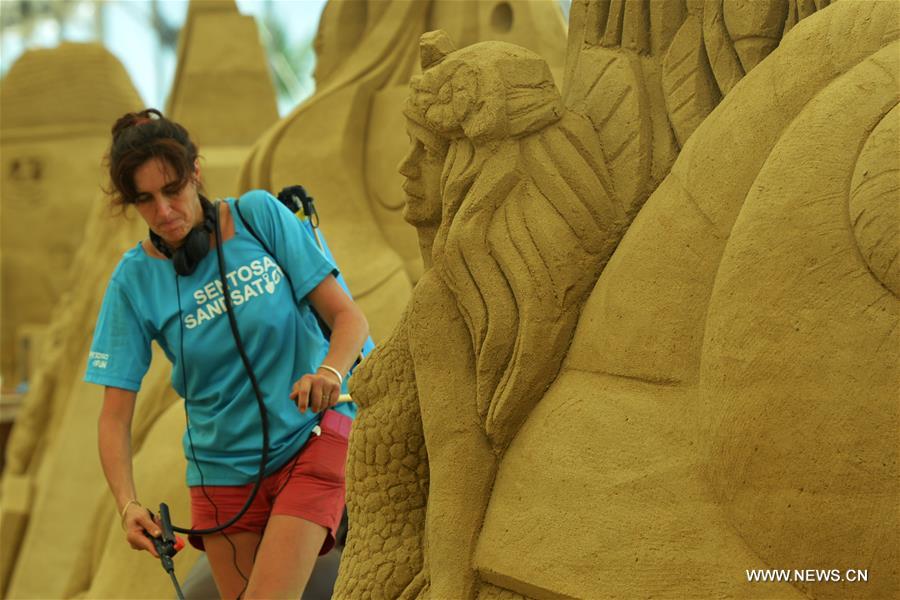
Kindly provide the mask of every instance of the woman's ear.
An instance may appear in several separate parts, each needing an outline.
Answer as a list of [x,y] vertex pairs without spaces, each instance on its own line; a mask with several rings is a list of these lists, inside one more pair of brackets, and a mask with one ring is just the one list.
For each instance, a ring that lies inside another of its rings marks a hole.
[[194,162],[194,168],[192,176],[194,183],[199,187],[201,182],[200,171],[200,163],[198,157]]

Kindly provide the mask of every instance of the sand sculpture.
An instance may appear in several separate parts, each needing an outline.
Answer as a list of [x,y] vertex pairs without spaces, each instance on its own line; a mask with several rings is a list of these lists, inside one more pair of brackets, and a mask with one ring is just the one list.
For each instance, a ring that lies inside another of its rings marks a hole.
[[417,71],[416,40],[425,31],[441,28],[451,32],[461,46],[488,39],[512,42],[539,52],[561,74],[565,45],[564,25],[558,6],[552,2],[461,2],[441,0],[410,2],[405,0],[351,1],[329,1],[321,18],[317,39],[317,93],[268,131],[257,144],[241,175],[241,188],[279,189],[286,184],[302,183],[315,198],[331,248],[358,303],[367,314],[376,344],[385,338],[401,315],[412,285],[422,270],[415,234],[402,220],[403,196],[396,167],[407,147],[401,107],[409,79]]
[[[94,198],[84,240],[73,262],[73,271],[80,273],[66,300],[66,310],[59,312],[49,327],[49,347],[16,424],[8,446],[8,462],[3,476],[2,507],[3,555],[7,596],[19,598],[69,597],[68,579],[86,576],[79,561],[90,557],[88,538],[95,534],[99,515],[104,515],[103,532],[119,526],[96,459],[96,421],[101,396],[96,388],[80,381],[91,338],[91,328],[116,257],[132,246],[144,231],[135,218],[125,221],[111,217],[106,203]],[[140,450],[152,425],[175,397],[166,394],[168,374],[161,359],[146,377],[146,386],[139,397],[133,433],[133,447]]]
[[[0,99],[0,146],[2,150],[2,206],[0,210],[2,267],[2,317],[0,321],[0,352],[4,389],[10,389],[27,379],[33,367],[16,342],[30,336],[37,343],[44,328],[52,318],[54,305],[68,287],[72,257],[81,241],[86,220],[101,181],[101,170],[92,157],[102,152],[111,118],[141,103],[122,65],[100,45],[67,43],[55,48],[28,51],[14,64],[4,78]],[[80,77],[72,79],[69,75],[77,69]]]
[[[173,595],[172,585],[157,562],[126,546],[96,456],[96,423],[102,392],[98,387],[81,382],[94,322],[108,278],[122,253],[147,234],[145,224],[135,215],[113,218],[106,202],[95,194],[91,199],[87,230],[72,270],[80,274],[63,309],[58,311],[50,327],[53,350],[44,361],[8,444],[9,460],[3,480],[2,537],[4,579],[9,597],[159,598]],[[253,141],[276,117],[275,100],[253,18],[238,15],[234,2],[191,3],[179,50],[180,62],[168,114],[191,127],[201,149],[204,184],[211,197],[234,195],[234,178]],[[183,406],[169,386],[170,367],[157,347],[137,402],[132,441],[135,452],[135,476],[142,502],[152,508],[165,500],[179,526],[189,524],[189,502],[183,480],[184,464],[181,441],[184,424]],[[179,577],[186,575],[201,553],[187,547],[174,560]],[[94,158],[96,162],[106,149],[110,124],[119,114],[142,107],[138,104],[124,108],[108,118]],[[234,57],[226,74],[214,59],[222,54]],[[229,88],[234,80],[241,82],[240,91]]]
[[[400,324],[357,373],[352,392],[363,408],[354,429],[348,467],[351,528],[335,595],[343,598],[780,597],[891,597],[900,586],[897,458],[900,292],[897,261],[899,6],[896,2],[790,3],[662,3],[576,2],[572,8],[563,109],[544,89],[547,69],[525,51],[489,42],[458,51],[439,33],[422,38],[422,78],[413,82],[406,112],[413,147],[400,170],[407,179],[407,218],[417,227],[426,266]],[[823,567],[880,573],[867,583],[748,583],[746,569]],[[663,18],[657,10],[675,11],[680,21]]]
[[[2,353],[4,385],[29,374],[31,388],[7,446],[7,457],[0,500],[0,592],[6,588],[35,499],[34,489],[43,475],[38,468],[50,442],[62,429],[67,396],[83,360],[80,340],[69,338],[62,322],[73,324],[83,317],[73,300],[74,288],[92,288],[91,273],[73,266],[94,261],[81,246],[80,255],[75,255],[86,234],[84,224],[98,218],[95,203],[102,180],[102,170],[96,159],[106,146],[110,122],[117,115],[140,106],[141,101],[121,63],[100,45],[66,43],[54,49],[28,51],[14,64],[2,83],[0,124],[4,174],[2,178],[3,332]],[[36,324],[46,342],[41,365],[15,365],[13,343],[15,332],[30,323]],[[69,481],[79,481],[76,467]],[[75,70],[81,75],[75,80],[68,75]],[[44,579],[46,564],[39,575]]]
[[190,2],[187,18],[179,39],[178,65],[166,112],[184,125],[191,133],[202,152],[204,185],[210,197],[223,197],[236,195],[239,171],[258,135],[279,120],[274,89],[254,18],[239,13],[234,0],[205,0]]

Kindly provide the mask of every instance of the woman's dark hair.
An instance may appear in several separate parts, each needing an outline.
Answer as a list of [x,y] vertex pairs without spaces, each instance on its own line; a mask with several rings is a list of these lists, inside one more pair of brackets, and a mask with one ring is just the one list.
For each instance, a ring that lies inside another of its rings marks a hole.
[[126,114],[118,119],[112,127],[112,142],[106,159],[109,166],[110,188],[106,190],[114,205],[132,204],[136,201],[137,193],[134,183],[134,172],[147,161],[156,158],[161,159],[172,167],[180,187],[188,183],[194,171],[194,166],[198,156],[197,148],[184,127],[173,121],[168,119],[157,109],[149,108],[139,112]]

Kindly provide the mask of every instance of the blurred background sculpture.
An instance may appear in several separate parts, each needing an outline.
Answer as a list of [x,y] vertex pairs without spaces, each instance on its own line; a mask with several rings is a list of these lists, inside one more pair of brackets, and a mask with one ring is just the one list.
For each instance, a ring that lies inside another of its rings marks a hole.
[[[97,160],[105,148],[110,118],[140,102],[128,76],[117,59],[99,44],[67,44],[51,49],[33,50],[22,57],[5,77],[0,95],[0,146],[2,150],[2,201],[0,241],[2,256],[2,316],[0,334],[3,380],[7,386],[26,381],[37,366],[37,356],[44,329],[52,319],[55,305],[70,284],[69,270],[73,257],[84,236],[84,229],[101,181],[102,170]],[[79,78],[69,76],[77,69]]]
[[[21,411],[7,449],[0,508],[0,583],[6,584],[19,554],[30,552],[28,543],[19,546],[31,512],[43,504],[33,492],[55,458],[71,457],[71,449],[56,454],[63,430],[73,424],[66,414],[68,397],[80,378],[87,338],[69,337],[73,331],[82,328],[87,336],[90,309],[82,311],[76,289],[88,290],[90,302],[100,292],[90,270],[79,267],[95,259],[90,253],[111,240],[93,237],[104,210],[96,203],[103,174],[99,158],[106,148],[110,120],[141,103],[122,64],[100,45],[65,44],[55,49],[31,51],[23,56],[4,79],[0,101],[3,108],[0,119],[4,173],[2,177],[3,342],[4,380],[30,380],[33,400]],[[86,470],[97,470],[79,451],[80,459],[59,474],[59,497],[68,496],[67,486],[78,487]],[[31,341],[32,361],[13,345],[17,335]],[[53,529],[72,520],[64,510],[46,524]],[[33,577],[46,580],[47,556]],[[78,411],[93,428],[94,415],[77,406]],[[69,77],[74,70],[81,74],[76,79]],[[90,490],[91,502],[97,491]]]
[[236,194],[239,171],[260,133],[279,120],[271,78],[253,19],[238,12],[233,0],[190,2],[186,21],[179,40],[177,69],[165,113],[191,131],[202,149],[204,184],[210,197],[224,197]]
[[[349,490],[352,527],[337,589],[343,597],[497,598],[588,597],[886,597],[900,585],[897,463],[900,410],[897,400],[900,305],[896,288],[897,198],[898,4],[839,3],[813,15],[797,13],[805,4],[743,3],[657,3],[579,2],[572,6],[565,105],[594,124],[585,137],[570,133],[565,140],[582,149],[599,140],[603,159],[597,177],[609,172],[611,194],[598,194],[578,225],[597,228],[598,239],[618,246],[607,265],[605,252],[583,257],[584,278],[592,289],[583,307],[557,258],[576,244],[547,244],[533,253],[514,234],[525,229],[549,241],[560,228],[547,218],[537,234],[535,195],[518,183],[526,168],[509,177],[490,160],[512,162],[500,137],[516,130],[513,114],[495,129],[463,116],[471,106],[499,115],[513,83],[488,101],[473,101],[491,87],[475,75],[496,46],[454,52],[441,38],[423,40],[422,66],[436,65],[411,87],[410,105],[411,159],[401,167],[424,253],[433,263],[419,281],[403,322],[360,371],[352,393],[365,406],[352,441]],[[569,349],[542,330],[545,347],[520,340],[523,314],[538,331],[547,305],[516,289],[518,272],[540,289],[574,296],[565,313],[578,321]],[[746,569],[821,565],[883,573],[884,580],[867,582],[749,583]],[[496,132],[487,162],[456,147],[467,130]],[[518,369],[543,371],[504,406],[502,393]],[[514,298],[513,308],[491,320],[488,306],[499,295]],[[667,33],[659,11],[676,7],[685,22]],[[558,141],[544,144],[545,163],[566,155]],[[550,194],[546,201],[562,215],[571,206],[563,194]],[[787,31],[783,41],[763,43],[752,31]],[[619,243],[615,218],[637,214]],[[695,53],[676,47],[678,30],[693,40]],[[571,189],[572,168],[549,180]],[[491,335],[514,344],[514,352],[488,344]],[[465,181],[468,166],[480,174]]]

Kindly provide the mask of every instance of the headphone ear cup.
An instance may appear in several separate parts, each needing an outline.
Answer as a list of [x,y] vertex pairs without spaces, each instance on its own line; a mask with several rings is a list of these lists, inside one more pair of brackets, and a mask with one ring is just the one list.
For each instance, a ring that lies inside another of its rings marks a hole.
[[214,205],[201,196],[200,200],[203,209],[204,217],[202,225],[193,229],[189,232],[181,246],[171,253],[171,257],[175,271],[178,275],[185,276],[191,275],[196,269],[199,263],[209,252],[210,236],[215,227],[215,221],[218,216]]
[[209,253],[209,233],[204,229],[192,229],[185,239],[184,243],[173,253],[173,265],[176,271],[181,275],[189,275],[193,273],[199,263]]
[[181,276],[187,276],[193,273],[196,268],[196,263],[192,264],[189,260],[186,252],[181,248],[179,248],[173,253],[172,258],[173,267],[177,274]]

